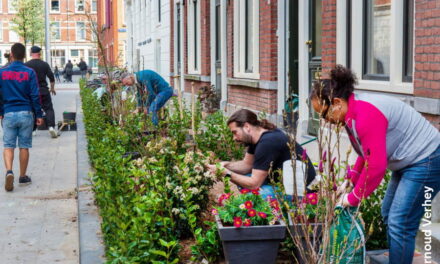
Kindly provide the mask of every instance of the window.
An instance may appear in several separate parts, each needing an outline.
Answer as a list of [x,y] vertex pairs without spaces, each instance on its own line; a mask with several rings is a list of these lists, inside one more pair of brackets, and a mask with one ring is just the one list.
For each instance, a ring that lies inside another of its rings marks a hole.
[[17,33],[13,30],[12,29],[12,25],[13,27],[12,23],[9,23],[9,42],[19,42],[19,37]]
[[81,41],[85,40],[86,38],[85,23],[83,22],[76,22],[76,40]]
[[84,0],[76,0],[75,7],[75,11],[78,12],[83,12],[85,11],[84,4]]
[[159,74],[161,70],[161,43],[160,39],[157,39],[156,41],[155,58],[156,70]]
[[91,8],[91,12],[96,13],[97,11],[97,0],[92,0]]
[[8,0],[8,12],[11,13],[17,13],[17,9],[16,11],[14,4],[15,6],[15,0]]
[[177,36],[176,38],[176,42],[177,48],[176,46],[177,54],[177,73],[180,74],[181,72],[181,65],[182,61],[181,60],[181,25],[182,21],[181,20],[181,13],[182,11],[181,4],[177,4],[176,12],[177,20],[176,18],[177,23],[177,27],[176,32]]
[[60,12],[59,0],[51,0],[51,7],[50,11],[53,12]]
[[72,50],[71,51],[71,57],[78,57],[79,55],[79,50],[78,49],[74,49]]
[[4,1],[0,1],[0,12],[2,12],[2,2]]
[[0,41],[4,40],[3,39],[3,23],[4,22],[0,21]]
[[413,51],[414,45],[413,47],[414,29],[414,0],[404,0],[404,7],[403,26],[404,24],[403,33],[404,37],[403,38],[403,71],[402,82],[412,82],[413,64]]
[[162,22],[161,21],[161,0],[157,0],[158,5],[157,7],[158,23]]
[[53,63],[54,61],[54,65],[52,66],[58,66],[59,68],[63,68],[66,63],[65,52],[66,54],[65,50],[60,50],[54,49],[56,50],[51,50],[52,58]]
[[188,8],[188,64],[189,70],[188,68],[189,73],[198,74],[200,73],[201,63],[200,59],[201,55],[200,42],[200,30],[201,26],[200,21],[200,1],[194,0],[190,0]]
[[1,50],[0,51],[0,67],[3,66],[3,54]]
[[259,79],[259,0],[245,0],[243,1],[234,1],[234,21],[238,21],[234,25],[234,77],[245,78],[250,78]]
[[91,49],[93,50],[89,50],[88,66],[91,68],[97,68],[98,66],[98,51],[95,49]]
[[53,40],[61,40],[60,23],[61,22],[52,22],[51,25],[51,34],[52,32],[51,36]]
[[364,57],[363,66],[363,79],[378,80],[389,80],[390,70],[390,52],[391,30],[390,26],[391,22],[391,0],[383,0],[379,1],[375,0],[364,0],[364,48],[363,53]]

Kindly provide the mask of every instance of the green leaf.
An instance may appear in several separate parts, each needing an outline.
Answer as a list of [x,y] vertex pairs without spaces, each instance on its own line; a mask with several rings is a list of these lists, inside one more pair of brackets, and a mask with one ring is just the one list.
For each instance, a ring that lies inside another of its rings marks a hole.
[[160,250],[156,250],[152,249],[149,251],[153,254],[162,256],[166,258],[167,258],[167,256],[166,252]]

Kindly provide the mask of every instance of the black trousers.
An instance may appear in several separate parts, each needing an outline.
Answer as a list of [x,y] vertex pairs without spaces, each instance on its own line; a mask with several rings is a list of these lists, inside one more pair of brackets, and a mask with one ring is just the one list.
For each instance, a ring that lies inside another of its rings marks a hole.
[[45,94],[40,94],[41,98],[41,104],[42,108],[46,114],[46,119],[48,128],[49,127],[55,127],[55,115],[52,102],[50,93],[43,93]]

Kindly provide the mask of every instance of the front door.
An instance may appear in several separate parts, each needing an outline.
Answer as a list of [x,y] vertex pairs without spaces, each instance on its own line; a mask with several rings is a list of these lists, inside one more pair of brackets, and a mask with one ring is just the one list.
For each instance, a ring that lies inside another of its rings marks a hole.
[[[314,81],[320,79],[321,75],[321,66],[322,62],[321,58],[322,46],[322,25],[321,21],[322,17],[322,0],[309,0],[309,39],[306,44],[308,45],[309,57],[308,67],[309,69],[309,84],[310,94],[312,90]],[[308,134],[313,135],[317,135],[319,128],[319,115],[314,111],[310,104],[309,109]]]
[[217,94],[221,95],[221,0],[215,0],[215,87]]

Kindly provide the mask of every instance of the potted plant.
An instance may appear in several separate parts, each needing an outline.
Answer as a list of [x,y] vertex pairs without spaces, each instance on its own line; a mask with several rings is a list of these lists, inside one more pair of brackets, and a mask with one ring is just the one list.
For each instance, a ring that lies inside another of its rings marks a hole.
[[260,263],[268,264],[276,262],[279,244],[285,238],[286,226],[282,220],[280,208],[276,200],[264,200],[257,190],[242,189],[238,195],[234,195],[227,193],[220,196],[219,201],[219,205],[213,209],[213,214],[215,215],[220,237],[222,241],[226,262],[232,264],[237,263],[244,264],[249,263],[256,264]]

